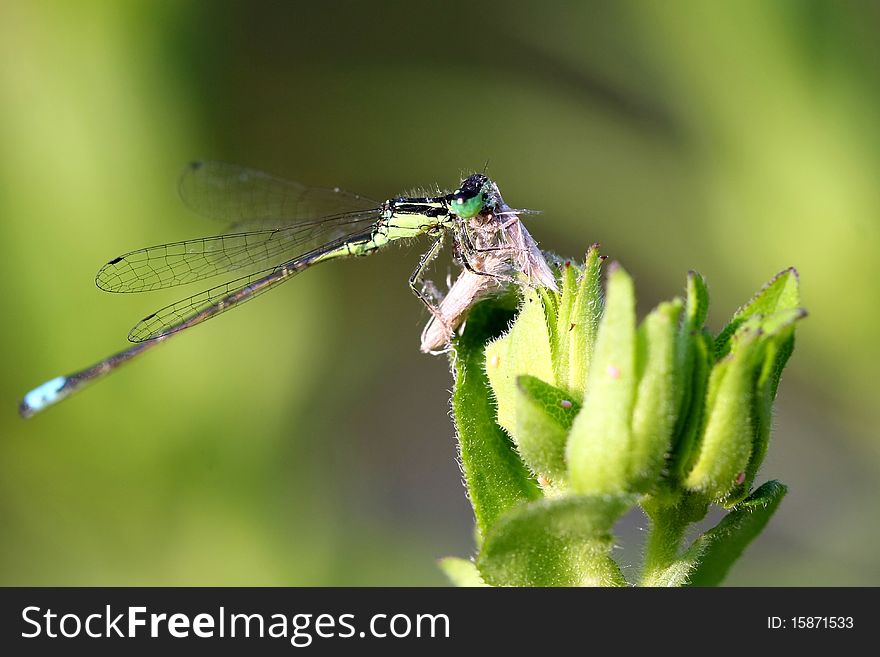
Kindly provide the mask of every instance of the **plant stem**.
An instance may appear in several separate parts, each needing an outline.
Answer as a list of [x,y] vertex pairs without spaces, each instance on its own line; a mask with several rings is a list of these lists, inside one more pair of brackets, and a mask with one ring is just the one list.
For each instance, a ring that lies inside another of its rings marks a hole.
[[670,569],[678,559],[679,550],[685,530],[691,519],[677,506],[652,509],[649,517],[651,525],[647,539],[645,550],[644,566],[641,578],[641,586],[667,586]]

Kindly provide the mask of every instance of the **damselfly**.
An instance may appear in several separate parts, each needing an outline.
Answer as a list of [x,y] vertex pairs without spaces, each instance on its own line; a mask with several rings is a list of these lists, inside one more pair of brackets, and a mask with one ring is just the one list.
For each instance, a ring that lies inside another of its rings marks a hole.
[[[427,235],[435,239],[408,281],[412,289],[442,324],[447,321],[421,283],[424,271],[449,236],[460,264],[475,275],[499,278],[504,275],[480,270],[479,259],[487,253],[512,253],[506,234],[519,219],[501,200],[496,185],[483,174],[470,175],[451,193],[432,196],[400,196],[380,203],[336,189],[315,189],[230,164],[203,162],[191,164],[180,179],[180,193],[185,203],[198,213],[227,222],[232,228],[224,234],[139,249],[110,260],[96,275],[96,284],[103,290],[120,293],[151,291],[195,282],[227,272],[239,272],[242,276],[176,302],[145,317],[132,328],[128,337],[135,345],[73,374],[57,377],[35,388],[24,397],[18,410],[26,418],[61,400],[178,333],[256,297],[315,264],[344,257],[368,255],[401,240]],[[553,283],[549,269],[540,275]]]

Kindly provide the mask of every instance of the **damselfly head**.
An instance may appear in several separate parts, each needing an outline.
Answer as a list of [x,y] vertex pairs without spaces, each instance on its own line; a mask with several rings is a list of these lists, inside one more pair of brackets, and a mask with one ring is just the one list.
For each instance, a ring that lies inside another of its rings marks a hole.
[[486,204],[487,188],[490,184],[489,178],[483,174],[473,174],[464,180],[456,190],[447,196],[447,200],[451,212],[462,219],[470,219],[483,211]]

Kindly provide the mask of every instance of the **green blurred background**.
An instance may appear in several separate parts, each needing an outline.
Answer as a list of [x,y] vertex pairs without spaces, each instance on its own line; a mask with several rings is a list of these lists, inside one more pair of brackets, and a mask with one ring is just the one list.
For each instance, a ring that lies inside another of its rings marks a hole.
[[[484,3],[41,2],[6,0],[0,6],[0,263],[3,281],[2,394],[0,408],[0,584],[417,585],[445,583],[434,560],[472,552],[472,519],[460,480],[448,407],[449,372],[445,359],[420,355],[417,338],[427,315],[405,285],[423,244],[314,270],[251,305],[192,331],[75,398],[26,423],[15,412],[22,393],[48,378],[80,368],[122,347],[133,322],[182,294],[106,295],[91,282],[100,264],[129,249],[216,232],[219,227],[186,211],[175,194],[176,176],[187,161],[200,157],[237,162],[317,185],[340,186],[382,199],[419,185],[453,186],[461,173],[486,163],[511,205],[544,210],[528,224],[543,247],[577,257],[595,240],[634,274],[643,311],[681,291],[687,269],[698,269],[710,282],[714,328],[765,281],[785,266],[797,265],[810,318],[799,327],[799,345],[781,386],[773,441],[761,477],[786,481],[791,491],[771,524],[730,575],[729,584],[880,585],[878,350],[880,313],[876,261],[880,239],[880,4],[830,1]],[[638,564],[641,518],[632,516],[622,531],[621,559]]]

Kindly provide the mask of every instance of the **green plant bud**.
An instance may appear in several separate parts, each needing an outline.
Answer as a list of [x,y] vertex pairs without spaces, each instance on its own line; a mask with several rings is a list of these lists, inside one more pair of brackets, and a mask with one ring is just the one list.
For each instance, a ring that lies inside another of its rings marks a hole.
[[687,326],[692,330],[698,330],[704,326],[708,315],[709,301],[708,289],[704,278],[697,272],[693,271],[689,271],[687,275],[686,288],[686,297],[685,320]]
[[704,327],[707,316],[709,300],[708,291],[703,277],[692,270],[687,276],[685,309],[677,340],[677,365],[678,413],[669,466],[669,483],[672,488],[677,488],[679,482],[691,468],[695,458],[692,452],[702,424],[708,380],[713,360],[712,337]]
[[806,311],[800,308],[799,280],[796,269],[788,268],[775,276],[744,305],[736,311],[729,324],[721,331],[716,342],[716,356],[721,357],[732,349],[731,336],[735,336],[742,326],[751,322],[757,322],[761,332],[761,353],[755,371],[752,409],[753,433],[751,456],[746,468],[738,477],[737,485],[729,492],[724,502],[726,506],[731,506],[747,495],[766,453],[769,441],[772,415],[772,407],[781,372],[793,349],[794,339],[793,324],[806,315]]
[[568,340],[569,359],[568,364],[567,381],[559,381],[561,387],[570,391],[576,399],[583,400],[585,394],[600,318],[602,314],[602,302],[600,272],[604,257],[599,255],[599,244],[594,244],[587,253],[573,303],[568,325],[560,328],[560,337]]
[[644,492],[657,483],[670,448],[677,417],[680,394],[676,374],[676,347],[680,317],[684,304],[680,298],[670,302],[663,302],[647,316],[638,330],[636,364],[638,383],[632,419],[632,445],[629,452],[631,485],[633,489]]
[[669,469],[669,476],[673,485],[677,485],[692,468],[696,460],[695,447],[698,442],[704,419],[707,393],[712,365],[712,338],[706,329],[698,332],[686,334],[685,347],[688,351],[690,367],[681,371],[684,382],[682,383],[683,393]]
[[583,408],[574,421],[567,445],[567,459],[570,485],[578,493],[618,493],[631,491],[630,472],[632,441],[631,423],[636,383],[635,360],[635,301],[632,278],[615,262],[608,270],[607,296],[605,309],[599,326]]
[[548,324],[551,328],[552,337],[551,346],[555,376],[554,380],[564,389],[569,389],[570,340],[569,335],[572,324],[572,313],[577,290],[577,280],[581,270],[571,261],[564,261],[561,265],[561,281],[555,320],[551,315],[547,315]]
[[[560,268],[559,291],[521,286],[522,301],[512,324],[507,309],[491,298],[474,306],[466,330],[455,340],[453,404],[463,473],[476,518],[477,560],[444,559],[440,567],[458,586],[627,586],[611,554],[613,523],[638,501],[651,521],[638,583],[650,586],[710,585],[719,583],[739,555],[764,526],[784,494],[785,486],[772,481],[748,495],[768,448],[772,408],[783,367],[793,351],[795,323],[807,314],[800,306],[797,273],[792,268],[781,272],[737,312],[715,340],[705,327],[709,297],[704,279],[693,271],[688,274],[685,298],[659,304],[637,328],[633,280],[616,262],[608,267],[605,300],[600,291],[601,258],[595,245],[588,251],[583,268],[566,261]],[[733,508],[726,517],[687,548],[681,547],[688,527],[703,518],[712,502]]]
[[754,395],[755,366],[762,349],[760,317],[753,317],[742,323],[733,336],[729,353],[713,367],[710,377],[706,408],[706,419],[695,464],[683,482],[688,489],[703,493],[715,500],[722,500],[740,483],[752,451],[753,423],[752,410]]
[[756,368],[757,372],[755,383],[753,415],[754,421],[754,431],[751,456],[744,473],[743,480],[729,495],[724,505],[729,506],[748,495],[758,471],[765,457],[769,443],[772,420],[772,408],[782,370],[794,349],[794,323],[806,316],[806,311],[800,308],[793,308],[779,311],[770,316],[761,319],[763,350],[760,361]]

